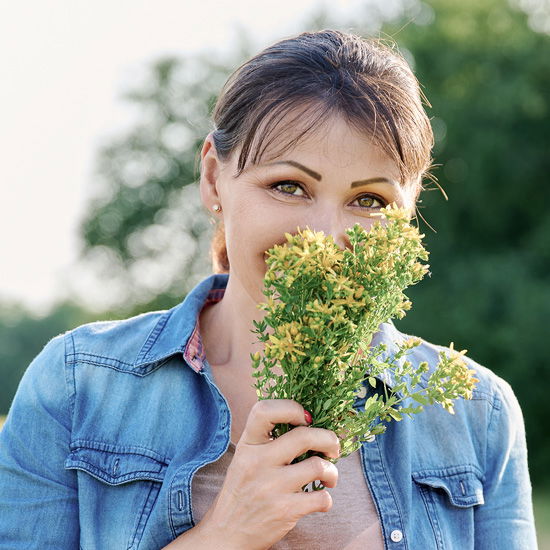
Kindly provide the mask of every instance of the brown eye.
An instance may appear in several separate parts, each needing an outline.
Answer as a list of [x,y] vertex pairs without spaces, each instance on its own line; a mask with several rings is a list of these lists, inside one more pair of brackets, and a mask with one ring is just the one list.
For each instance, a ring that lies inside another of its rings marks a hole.
[[282,193],[290,195],[301,196],[305,194],[299,184],[295,182],[291,181],[281,181],[273,185],[272,188]]
[[385,206],[384,202],[380,199],[374,196],[370,195],[365,195],[358,198],[357,201],[359,206],[367,208],[381,208]]

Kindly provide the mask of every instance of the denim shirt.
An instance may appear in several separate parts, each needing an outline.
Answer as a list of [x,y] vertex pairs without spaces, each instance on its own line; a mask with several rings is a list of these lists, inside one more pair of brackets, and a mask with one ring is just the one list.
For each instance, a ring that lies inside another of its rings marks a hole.
[[[123,549],[158,550],[194,525],[191,497],[191,478],[199,468],[218,459],[229,446],[231,417],[227,402],[215,384],[207,361],[200,363],[188,344],[195,330],[198,315],[210,292],[226,288],[227,275],[212,275],[197,286],[182,303],[168,311],[146,313],[126,320],[90,323],[53,338],[29,366],[21,382],[0,437],[0,548],[8,550],[50,549],[119,550]],[[510,386],[488,370],[470,361],[479,381],[471,401],[458,400],[453,416],[438,406],[427,407],[423,413],[388,424],[387,432],[360,448],[364,473],[379,515],[386,548],[396,550],[536,549],[536,545],[522,414]],[[440,348],[424,342],[408,356],[408,360],[436,365]],[[390,323],[384,323],[375,338],[385,341],[391,354],[394,343],[405,337]],[[372,389],[369,385],[357,398],[356,407],[361,408]]]

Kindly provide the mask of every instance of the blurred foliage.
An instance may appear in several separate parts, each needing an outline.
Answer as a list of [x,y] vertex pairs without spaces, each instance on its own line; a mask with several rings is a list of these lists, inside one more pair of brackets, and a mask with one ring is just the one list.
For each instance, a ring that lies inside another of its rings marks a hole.
[[[222,63],[214,56],[203,54],[187,58],[163,58],[150,67],[141,86],[125,94],[124,99],[132,104],[140,119],[131,131],[99,150],[94,187],[95,195],[80,229],[85,244],[81,261],[95,271],[105,284],[107,302],[122,315],[130,314],[138,303],[142,309],[166,307],[179,301],[211,268],[207,254],[211,225],[201,206],[196,188],[200,147],[205,136],[211,129],[209,118],[211,109],[233,63],[246,55],[241,51],[236,51],[230,61]],[[240,47],[247,48],[245,40]]]
[[550,550],[550,494],[547,489],[546,491],[534,491],[533,501],[536,527],[537,529],[537,538],[539,550]]
[[[396,42],[414,69],[432,106],[428,109],[436,136],[434,173],[450,198],[447,203],[439,191],[425,191],[418,210],[436,232],[420,220],[431,255],[432,277],[409,292],[415,307],[398,327],[434,342],[469,349],[469,355],[512,383],[525,415],[533,481],[549,483],[550,440],[546,435],[544,419],[550,415],[550,364],[547,359],[545,319],[550,318],[550,216],[544,215],[550,192],[547,180],[550,168],[550,37],[530,29],[527,14],[503,0],[455,0],[402,1],[400,17],[386,10],[395,4],[370,1],[349,23],[332,24],[326,9],[304,24],[306,30],[333,26],[361,34],[376,34],[380,21],[389,19],[380,35]],[[144,84],[127,94],[140,116],[135,128],[100,151],[97,164],[96,195],[81,228],[85,243],[82,262],[96,271],[111,299],[109,310],[102,318],[114,318],[174,305],[209,269],[207,252],[210,226],[192,186],[198,177],[197,158],[203,138],[211,129],[208,119],[214,100],[230,71],[254,51],[244,40],[233,48],[225,60],[209,55],[161,60],[151,66]],[[0,317],[0,367],[5,383],[0,391],[0,413],[5,412],[22,371],[51,336],[91,319],[92,315],[64,303],[45,319]]]
[[530,31],[526,14],[499,0],[463,0],[460,4],[445,0],[433,0],[423,10],[423,17],[434,22],[424,26],[408,25],[397,32],[398,27],[385,30],[398,41],[399,47],[412,53],[415,71],[432,106],[429,110],[436,136],[435,161],[439,166],[434,172],[450,198],[446,203],[440,192],[424,192],[420,211],[437,233],[425,227],[427,248],[431,253],[432,278],[409,292],[414,306],[408,317],[399,324],[400,328],[441,344],[455,343],[457,348],[469,350],[469,355],[511,383],[522,406],[526,422],[531,469],[535,480],[549,482],[550,444],[543,418],[550,416],[550,365],[546,348],[548,329],[545,320],[550,318],[550,217],[546,215],[550,187],[547,183],[550,163],[550,36]]

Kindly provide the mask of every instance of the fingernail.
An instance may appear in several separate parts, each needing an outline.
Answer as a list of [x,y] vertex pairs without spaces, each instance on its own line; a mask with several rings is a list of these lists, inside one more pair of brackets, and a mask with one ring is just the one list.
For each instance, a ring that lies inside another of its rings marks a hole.
[[305,420],[307,424],[311,424],[312,422],[312,417],[310,412],[304,409],[304,414]]

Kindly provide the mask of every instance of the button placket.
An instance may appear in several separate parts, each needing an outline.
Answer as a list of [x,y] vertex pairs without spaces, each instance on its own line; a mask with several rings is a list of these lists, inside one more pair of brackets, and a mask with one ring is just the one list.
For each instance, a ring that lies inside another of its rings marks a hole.
[[408,547],[403,531],[403,526],[402,519],[399,512],[399,507],[390,485],[382,458],[382,450],[380,446],[380,439],[377,438],[372,441],[364,443],[361,447],[363,472],[365,476],[374,501],[376,506],[383,533],[387,541],[393,545],[388,547],[396,550],[407,549]]

